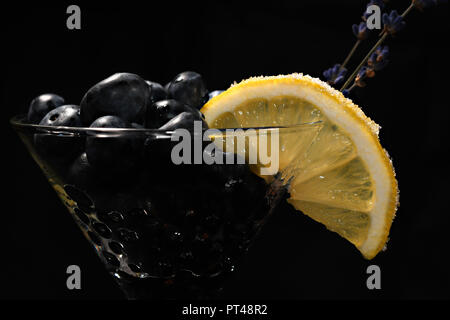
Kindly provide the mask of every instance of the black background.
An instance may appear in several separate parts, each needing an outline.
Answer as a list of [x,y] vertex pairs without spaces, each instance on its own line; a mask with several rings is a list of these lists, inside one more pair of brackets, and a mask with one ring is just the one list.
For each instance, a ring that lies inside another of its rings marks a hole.
[[[0,259],[2,271],[0,294],[2,298],[60,299],[123,298],[120,292],[34,162],[7,122],[11,116],[25,112],[32,98],[42,93],[53,92],[63,95],[68,103],[78,104],[85,91],[95,83],[115,72],[131,72],[164,84],[183,70],[195,70],[203,75],[210,90],[225,89],[234,81],[257,75],[271,75],[301,72],[319,77],[324,69],[342,61],[354,42],[351,25],[359,22],[365,1],[276,1],[269,4],[236,2],[171,3],[164,6],[148,0],[145,5],[125,2],[121,5],[79,3],[82,14],[82,30],[66,29],[66,9],[69,3],[2,6],[1,49],[2,109],[4,126],[2,160],[3,164],[1,224],[2,244]],[[414,11],[407,18],[407,28],[389,43],[391,50],[390,65],[370,81],[367,88],[357,90],[352,97],[368,116],[381,125],[380,140],[393,158],[401,191],[401,205],[391,231],[388,250],[367,262],[350,243],[284,204],[275,215],[229,284],[225,294],[227,298],[280,299],[345,299],[450,298],[450,277],[448,271],[448,215],[447,196],[448,158],[444,157],[444,149],[448,149],[448,27],[448,4],[422,12]],[[68,291],[65,285],[67,265],[78,264],[82,271],[82,290]],[[382,290],[369,291],[366,287],[366,268],[372,264],[380,265],[382,273]],[[406,1],[392,1],[391,7],[402,11],[410,3]],[[353,68],[368,49],[368,42],[350,63]]]

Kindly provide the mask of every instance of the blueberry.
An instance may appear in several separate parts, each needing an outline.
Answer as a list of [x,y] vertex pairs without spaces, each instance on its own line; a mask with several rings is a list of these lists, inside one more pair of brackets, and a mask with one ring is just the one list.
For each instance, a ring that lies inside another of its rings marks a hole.
[[123,245],[120,243],[115,241],[111,241],[110,243],[109,241],[109,248],[116,254],[122,254],[124,249]]
[[171,82],[169,82],[165,84],[164,87],[165,90],[168,95],[169,89],[169,85],[170,87]]
[[[70,134],[60,133],[58,134],[54,133],[37,133],[34,137],[35,146],[40,153],[50,156],[72,160],[74,157],[80,153],[83,145],[83,139],[79,137]],[[63,105],[52,110],[41,120],[39,124],[44,126],[59,127],[57,126],[74,127],[81,127],[80,111],[79,107],[75,105]]]
[[69,196],[69,198],[76,202],[78,208],[82,210],[87,213],[92,211],[93,208],[94,210],[94,203],[92,199],[85,191],[80,189],[73,185],[66,184],[65,186],[64,184],[64,189],[65,193]]
[[198,113],[199,112],[196,108],[195,110],[188,106],[176,100],[171,99],[167,100],[162,100],[155,103],[147,108],[146,119],[146,128],[158,128],[162,126],[173,118],[179,114],[183,112],[194,112]]
[[126,186],[129,181],[133,177],[127,177],[126,172],[123,172],[112,174],[109,167],[102,168],[94,167],[89,161],[86,152],[84,152],[74,160],[68,169],[66,178],[67,182],[74,185],[79,188],[93,193],[97,196],[99,191],[110,190],[115,188],[118,186]]
[[40,125],[47,126],[58,126],[75,127],[79,127],[82,125],[80,117],[80,107],[76,105],[63,105],[54,109],[47,113],[43,119],[39,123]]
[[110,238],[112,234],[112,232],[110,228],[106,225],[102,223],[96,222],[92,224],[94,225],[93,226],[94,230],[101,236],[105,238]]
[[119,238],[124,242],[134,242],[138,240],[139,240],[139,235],[134,231],[128,229],[122,228],[121,228],[117,230],[118,232]]
[[34,98],[30,104],[27,117],[28,122],[35,124],[38,124],[47,113],[56,108],[64,104],[64,100],[61,96],[54,94],[43,94],[35,98]]
[[86,189],[90,187],[94,183],[95,179],[94,177],[95,171],[94,169],[89,163],[85,152],[84,152],[74,160],[70,167],[68,171],[67,178],[67,182],[68,182],[82,189]]
[[187,71],[177,75],[171,82],[168,89],[169,97],[177,100],[194,108],[200,109],[203,105],[208,99],[208,91],[204,82],[200,74],[191,71]]
[[145,173],[149,175],[149,179],[157,179],[161,178],[162,184],[168,180],[163,177],[170,171],[173,166],[171,158],[171,150],[173,146],[173,143],[170,139],[170,135],[152,135],[146,139],[144,145]]
[[[100,135],[88,136],[86,142],[86,152],[88,161],[98,170],[107,171],[111,170],[125,172],[133,167],[137,164],[139,156],[139,141],[138,137],[127,135],[117,135],[113,136],[106,133],[105,135]],[[117,116],[103,116],[94,121],[90,127],[93,128],[130,128],[130,124],[129,124]]]
[[186,112],[186,111],[181,113],[176,116],[159,128],[160,130],[169,131],[173,131],[177,129],[181,129],[181,128],[189,130],[194,130],[194,122],[196,121],[201,122],[202,129],[209,129],[207,124],[202,117],[200,113],[196,112]]
[[149,101],[150,91],[147,83],[140,76],[129,73],[117,73],[98,83],[88,90],[81,102],[81,118],[84,125],[88,126],[92,124],[97,118],[108,115],[112,115],[117,116],[130,123],[133,122],[143,124],[146,107]]
[[[212,164],[203,166],[204,175],[211,177],[211,182],[215,184],[220,183],[223,187],[229,180],[238,180],[247,173],[247,166],[245,163],[245,159],[239,155],[231,152],[225,152],[216,146],[216,149],[211,151],[205,150],[206,153],[216,161]],[[232,164],[228,161],[233,161],[233,164]]]
[[218,95],[222,93],[223,92],[225,91],[223,90],[217,90],[210,92],[208,98],[209,96],[209,100]]
[[104,259],[105,257],[106,262],[110,264],[115,267],[119,267],[120,266],[120,262],[115,255],[112,254],[106,251],[104,251],[102,252]]
[[146,128],[142,125],[137,123],[131,123],[131,128],[136,129],[144,129]]
[[165,88],[160,84],[159,83],[150,81],[146,81],[150,89],[150,93],[149,100],[150,98],[150,103],[153,103],[158,101],[163,100],[167,98],[167,92]]
[[[183,180],[185,176],[191,174],[191,169],[196,166],[186,165],[175,165],[172,160],[171,154],[174,146],[181,142],[177,141],[171,141],[171,135],[162,133],[157,135],[153,135],[147,138],[144,144],[144,153],[146,174],[150,175],[149,179],[155,179],[162,182],[170,182],[166,178],[167,172],[171,172],[171,174],[177,178],[177,182]],[[191,110],[187,112],[186,111],[179,114],[160,127],[159,130],[170,131],[183,128],[193,132],[194,128],[194,121],[199,121],[201,130],[207,129],[208,127],[200,112],[189,107]],[[191,147],[194,145],[192,140],[191,142]],[[198,134],[202,135],[203,131]],[[192,150],[190,155],[193,155]],[[194,139],[196,137],[190,137]]]
[[111,115],[106,115],[108,116],[104,116],[100,117],[93,122],[90,126],[92,128],[129,128],[131,124],[129,124],[122,119],[120,117]]
[[[201,148],[200,152],[203,152],[203,143],[202,139],[204,130],[209,128],[198,112],[183,112],[159,128],[160,130],[169,131],[174,131],[178,129],[185,129],[191,132],[188,138],[184,136],[175,141],[171,141],[172,136],[168,133],[168,139],[149,139],[146,141],[145,154],[147,161],[147,165],[152,175],[156,178],[166,175],[169,172],[176,177],[176,183],[185,184],[196,176],[201,166],[191,165],[196,160],[194,147],[200,142]],[[185,154],[185,147],[190,148],[190,154]],[[181,156],[176,162],[173,157],[175,154]],[[178,152],[174,149],[179,143],[184,143],[178,147]],[[184,144],[186,139],[190,140],[190,144]],[[196,129],[202,130],[197,133]],[[172,154],[173,150],[176,153]]]

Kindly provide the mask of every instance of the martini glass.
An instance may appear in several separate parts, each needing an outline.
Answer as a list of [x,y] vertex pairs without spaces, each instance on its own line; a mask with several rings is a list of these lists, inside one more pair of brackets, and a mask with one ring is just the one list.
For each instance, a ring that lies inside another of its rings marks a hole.
[[[108,271],[119,285],[128,299],[208,299],[220,297],[220,293],[225,280],[236,268],[240,259],[250,247],[262,227],[286,193],[290,172],[295,165],[285,167],[282,173],[259,177],[256,173],[259,168],[237,149],[232,157],[234,165],[224,159],[223,164],[187,164],[175,165],[170,159],[170,151],[174,144],[171,139],[175,132],[146,129],[122,129],[59,127],[51,127],[27,124],[24,116],[17,116],[10,120],[12,125],[86,238],[90,242]],[[310,123],[282,128],[255,128],[247,135],[258,135],[276,132],[280,140],[294,133],[299,140],[304,136],[311,142],[319,130],[321,123]],[[89,146],[107,153],[93,164],[84,150]],[[233,133],[223,130],[210,137],[218,145]]]

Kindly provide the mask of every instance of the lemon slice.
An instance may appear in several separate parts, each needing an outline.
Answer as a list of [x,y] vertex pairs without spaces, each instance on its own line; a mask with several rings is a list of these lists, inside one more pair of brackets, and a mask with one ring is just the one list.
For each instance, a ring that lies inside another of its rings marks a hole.
[[372,259],[385,246],[398,203],[398,190],[393,167],[387,152],[381,147],[378,137],[379,126],[363,114],[362,110],[339,92],[320,80],[301,74],[294,74],[283,76],[261,77],[250,78],[232,86],[226,91],[210,100],[201,110],[210,128],[241,128],[275,126],[294,126],[299,124],[320,121],[322,125],[316,130],[300,130],[295,134],[279,134],[279,174],[287,184],[290,195],[288,202],[302,212],[348,240],[357,247],[365,258]]

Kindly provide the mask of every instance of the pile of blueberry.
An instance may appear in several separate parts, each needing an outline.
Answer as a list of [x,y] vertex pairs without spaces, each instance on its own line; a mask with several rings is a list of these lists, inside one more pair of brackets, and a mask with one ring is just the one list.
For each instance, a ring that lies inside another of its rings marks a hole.
[[[124,283],[154,279],[164,279],[164,284],[174,287],[184,279],[197,279],[212,278],[231,271],[235,260],[245,251],[268,210],[265,200],[266,186],[264,181],[251,173],[246,164],[224,165],[174,165],[170,159],[170,140],[155,138],[141,133],[101,137],[95,134],[67,135],[49,134],[44,131],[35,133],[33,138],[36,151],[52,171],[70,201],[66,203],[73,213],[78,223],[92,241],[109,270]],[[86,92],[79,106],[65,104],[64,99],[56,94],[45,94],[34,99],[29,107],[28,118],[29,123],[51,126],[106,128],[141,128],[171,130],[179,128],[192,129],[195,120],[202,121],[203,129],[208,128],[200,109],[209,99],[222,91],[208,92],[201,76],[194,72],[182,72],[164,87],[156,82],[146,81],[137,75],[128,73],[115,74],[95,85]],[[177,288],[187,289],[185,283]]]
[[[209,95],[202,77],[197,73],[188,71],[179,74],[164,87],[155,82],[146,81],[136,74],[126,73],[117,73],[98,83],[88,90],[84,96],[79,106],[66,104],[63,98],[54,94],[45,94],[36,98],[31,102],[28,113],[28,119],[30,123],[48,126],[85,127],[98,128],[143,128],[172,130],[178,128],[190,128],[194,120],[203,121],[203,117],[199,110],[208,99]],[[72,143],[66,143],[62,140],[42,135],[37,137],[35,142],[39,150],[50,155],[64,154],[68,156],[78,152],[82,146]],[[104,158],[110,158],[108,152],[115,148],[117,158],[119,154],[126,154],[128,150],[120,150],[124,145],[108,146],[104,153],[100,151],[94,139],[89,139],[86,143],[87,157],[92,164],[97,163],[102,167],[105,163]],[[125,163],[131,159],[125,159]]]

